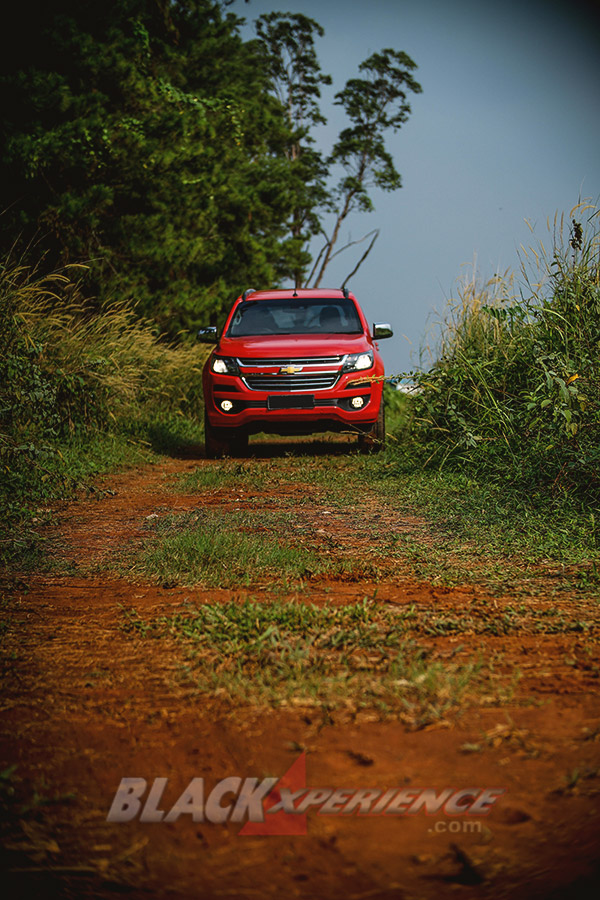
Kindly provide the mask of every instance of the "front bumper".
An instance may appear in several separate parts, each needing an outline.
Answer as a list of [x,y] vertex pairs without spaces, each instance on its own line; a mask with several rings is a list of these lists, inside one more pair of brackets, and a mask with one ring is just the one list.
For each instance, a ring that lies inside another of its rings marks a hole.
[[[370,430],[377,419],[381,401],[382,383],[369,380],[377,373],[372,369],[362,378],[359,372],[343,373],[331,388],[320,390],[253,390],[248,387],[244,378],[232,375],[220,375],[210,372],[205,373],[204,388],[206,410],[211,426],[219,428],[229,428],[254,433],[261,431],[282,434],[308,434],[316,432],[354,430],[363,432]],[[363,404],[359,410],[353,407],[351,401],[358,397],[362,398]],[[228,401],[232,407],[226,411],[221,408],[222,401]]]

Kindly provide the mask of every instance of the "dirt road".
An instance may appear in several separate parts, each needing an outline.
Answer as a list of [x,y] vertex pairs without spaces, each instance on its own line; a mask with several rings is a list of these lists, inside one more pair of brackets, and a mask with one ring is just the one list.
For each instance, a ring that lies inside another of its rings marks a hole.
[[[3,860],[10,897],[187,897],[412,898],[532,898],[597,896],[600,825],[600,725],[597,635],[588,623],[598,623],[598,601],[539,594],[521,599],[522,616],[498,634],[488,627],[491,617],[501,621],[514,597],[488,597],[477,581],[451,588],[415,581],[408,562],[376,554],[372,579],[313,575],[284,590],[287,602],[340,606],[374,598],[382,607],[413,611],[429,651],[437,662],[479,659],[498,690],[478,695],[426,724],[379,710],[291,702],[275,708],[254,706],[199,690],[182,666],[181,645],[173,635],[155,638],[123,629],[125,610],[133,609],[148,622],[192,604],[281,600],[283,589],[263,581],[232,589],[183,585],[126,574],[121,553],[153,540],[148,519],[205,509],[245,509],[252,516],[276,506],[294,523],[286,538],[350,560],[374,546],[368,524],[377,521],[380,534],[420,533],[420,517],[405,515],[375,496],[366,496],[359,510],[333,503],[320,485],[303,479],[303,459],[292,459],[278,484],[254,490],[221,484],[192,492],[179,489],[176,478],[210,465],[204,460],[171,460],[105,479],[104,489],[58,509],[50,537],[47,572],[11,577],[3,590],[2,807],[5,814]],[[308,788],[395,790],[497,789],[487,817],[435,813],[360,815],[360,805],[350,814],[296,816],[300,833],[255,834],[242,823],[193,822],[188,814],[173,822],[107,822],[107,814],[122,778],[169,779],[162,804],[166,811],[193,778],[203,778],[207,791],[224,778],[281,777],[296,763],[296,787],[304,761]],[[547,609],[569,625],[555,630],[529,627],[532,608],[540,621]],[[463,622],[463,627],[435,628],[436,620]]]

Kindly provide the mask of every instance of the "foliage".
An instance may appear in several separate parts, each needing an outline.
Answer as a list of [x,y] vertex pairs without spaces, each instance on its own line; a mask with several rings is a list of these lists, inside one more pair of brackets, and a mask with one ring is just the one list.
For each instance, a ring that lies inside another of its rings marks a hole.
[[[411,110],[407,97],[408,92],[419,93],[423,89],[411,74],[417,66],[408,55],[388,48],[373,54],[358,67],[364,77],[350,79],[343,90],[336,95],[336,103],[342,106],[352,125],[341,132],[328,160],[328,166],[342,166],[343,175],[334,193],[335,219],[331,235],[326,241],[323,254],[314,283],[317,288],[321,282],[338,240],[342,224],[354,209],[364,212],[372,211],[373,205],[368,190],[373,186],[385,191],[393,191],[401,188],[401,178],[385,145],[384,134],[391,129],[395,133],[407,120]],[[365,254],[348,278],[353,276],[371,248],[377,235]]]
[[[47,273],[75,261],[90,264],[90,289],[101,301],[111,297],[135,298],[138,314],[153,318],[161,331],[174,337],[180,329],[218,322],[236,292],[250,285],[271,286],[290,276],[299,286],[311,263],[308,241],[323,229],[323,215],[335,209],[338,222],[319,262],[319,284],[338,238],[340,225],[352,209],[370,209],[369,183],[388,191],[400,187],[399,177],[384,146],[383,132],[398,129],[409,113],[406,90],[420,91],[410,72],[414,65],[407,55],[387,49],[361,64],[365,77],[352,79],[337,96],[353,124],[341,134],[328,160],[315,147],[313,129],[324,120],[318,105],[321,86],[331,83],[316,58],[315,37],[324,34],[320,25],[302,14],[271,13],[257,19],[257,40],[242,41],[238,27],[241,21],[215,0],[114,0],[109,4],[59,0],[51,4],[25,0],[14,9],[0,66],[1,144],[3,212],[0,216],[0,254],[6,255],[15,245]],[[326,183],[334,166],[346,172],[336,192]]]
[[[279,511],[246,513],[238,511],[208,511],[199,509],[189,514],[162,517],[149,525],[152,536],[139,560],[134,563],[134,571],[171,583],[195,584],[200,583],[212,586],[232,587],[264,581],[272,583],[297,581],[325,574],[340,580],[374,574],[374,567],[366,560],[349,559],[335,560],[321,552],[321,546],[298,545],[288,539],[299,528],[295,516]],[[193,484],[196,491],[204,479],[200,477],[187,481],[188,489]]]
[[[292,234],[299,248],[312,234],[321,234],[326,241],[307,276],[306,259],[300,257],[295,279],[297,287],[314,279],[313,287],[319,287],[332,257],[358,242],[353,241],[334,253],[344,221],[354,211],[368,212],[374,208],[368,191],[373,186],[388,192],[401,188],[401,178],[385,145],[385,132],[398,130],[407,120],[411,110],[407,98],[408,92],[419,93],[422,89],[411,73],[417,66],[407,54],[389,48],[373,54],[359,65],[359,71],[364,77],[353,77],[336,95],[335,104],[342,106],[351,124],[341,132],[326,161],[312,146],[311,127],[325,121],[318,104],[320,85],[331,84],[331,79],[322,73],[314,45],[315,36],[322,36],[323,30],[316,22],[300,14],[272,13],[258,18],[256,27],[269,63],[273,89],[287,111],[292,137],[289,152],[296,171],[305,184],[305,195],[292,216]],[[373,247],[378,231],[366,236],[372,238],[368,248],[348,278],[354,275]],[[339,184],[333,189],[328,187],[328,178],[339,168],[342,174]],[[324,216],[333,212],[334,222],[330,237],[325,232]]]
[[237,600],[224,604],[188,605],[180,612],[146,622],[135,610],[124,610],[124,630],[148,638],[176,637],[188,650],[185,672],[195,679],[200,691],[223,694],[233,700],[281,706],[343,708],[353,710],[376,708],[384,715],[393,715],[414,726],[423,727],[456,707],[468,690],[482,681],[479,662],[450,663],[436,659],[429,650],[408,638],[406,615],[369,600],[339,607],[280,601],[241,603]]
[[298,255],[294,275],[295,287],[302,287],[310,257],[305,246],[311,236],[321,231],[319,213],[322,208],[328,208],[330,200],[326,184],[328,172],[323,156],[315,147],[311,129],[326,122],[319,107],[320,85],[331,85],[331,77],[322,72],[315,49],[315,36],[323,37],[324,31],[317,22],[301,14],[286,14],[274,12],[260,16],[256,23],[256,31],[266,58],[273,90],[285,111],[289,127],[289,140],[284,151],[290,165],[290,175],[295,181],[295,203],[290,212],[290,227],[293,245]]
[[5,525],[20,518],[34,501],[66,493],[94,464],[82,465],[92,442],[97,450],[100,436],[103,455],[115,434],[133,433],[144,438],[151,436],[153,422],[176,416],[194,418],[201,408],[200,389],[201,353],[194,347],[173,348],[157,337],[155,326],[136,317],[133,309],[124,302],[104,304],[99,311],[82,296],[82,267],[75,266],[45,276],[16,264],[4,264],[0,270],[0,459],[3,487],[0,497],[0,509]]
[[523,286],[520,297],[514,297],[512,277],[499,275],[481,287],[474,279],[463,287],[446,320],[440,356],[430,372],[417,376],[422,391],[415,402],[412,437],[428,464],[465,466],[496,480],[514,480],[522,487],[540,486],[555,492],[573,493],[596,506],[600,501],[600,240],[597,210],[584,204],[571,211],[569,229],[562,218],[555,221],[552,254],[541,245],[526,252],[523,261]]
[[285,152],[289,132],[280,105],[267,91],[268,76],[256,42],[243,42],[237,31],[238,20],[210,0],[184,0],[175,4],[162,0],[117,0],[108,4],[85,4],[70,0],[45,5],[27,0],[17,6],[10,34],[10,49],[1,62],[3,201],[0,234],[5,253],[17,238],[23,247],[36,240],[35,259],[43,252],[46,271],[76,261],[90,261],[92,290],[100,297],[135,297],[139,314],[152,315],[161,329],[174,336],[181,327],[191,328],[223,311],[233,293],[246,284],[270,284],[290,272],[286,223],[297,185],[289,176]]

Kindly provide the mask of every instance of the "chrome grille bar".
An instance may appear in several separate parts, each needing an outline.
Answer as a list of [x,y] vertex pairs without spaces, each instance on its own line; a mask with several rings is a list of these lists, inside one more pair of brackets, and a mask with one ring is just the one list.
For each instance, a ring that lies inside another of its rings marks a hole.
[[247,387],[252,390],[269,392],[296,391],[305,391],[324,390],[333,387],[339,378],[339,372],[323,373],[287,375],[244,375],[243,380]]
[[275,358],[239,358],[237,361],[241,368],[272,367],[280,367],[288,365],[319,366],[324,366],[339,365],[345,357],[343,356],[321,357]]

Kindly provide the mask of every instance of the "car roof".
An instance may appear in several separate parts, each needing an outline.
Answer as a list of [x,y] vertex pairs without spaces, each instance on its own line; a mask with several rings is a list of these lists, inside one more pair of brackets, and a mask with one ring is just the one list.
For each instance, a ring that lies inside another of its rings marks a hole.
[[[312,298],[319,299],[343,299],[346,295],[344,291],[340,289],[291,289],[275,290],[253,291],[246,292],[246,300],[279,299],[308,299]],[[347,295],[355,299],[353,293],[348,290]]]

